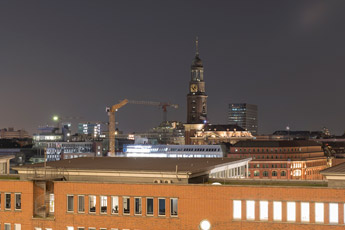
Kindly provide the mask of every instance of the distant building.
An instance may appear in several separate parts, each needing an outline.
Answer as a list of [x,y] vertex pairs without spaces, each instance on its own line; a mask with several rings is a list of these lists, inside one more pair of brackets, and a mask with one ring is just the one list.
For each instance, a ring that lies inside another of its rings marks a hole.
[[87,122],[83,123],[79,123],[78,125],[78,129],[77,133],[80,134],[88,136],[90,136],[93,138],[98,138],[101,136],[102,132],[104,132],[106,128],[105,124],[101,122]]
[[27,131],[23,130],[13,130],[15,129],[11,127],[7,129],[0,129],[0,138],[3,139],[20,139],[31,138]]
[[226,156],[225,148],[220,145],[129,145],[125,147],[123,152],[125,156],[130,157],[150,157],[171,158],[221,158]]
[[258,110],[257,105],[255,105],[244,103],[232,103],[234,104],[229,104],[228,119],[228,124],[237,125],[249,131],[255,136],[258,134]]
[[249,177],[255,179],[288,179],[311,180],[320,180],[324,178],[319,172],[327,167],[327,159],[325,156],[321,145],[314,141],[300,140],[295,140],[291,141],[287,140],[280,140],[278,141],[242,141],[235,144],[234,146],[230,147],[230,152],[227,157],[234,158],[245,158],[250,157],[253,159],[249,165]]

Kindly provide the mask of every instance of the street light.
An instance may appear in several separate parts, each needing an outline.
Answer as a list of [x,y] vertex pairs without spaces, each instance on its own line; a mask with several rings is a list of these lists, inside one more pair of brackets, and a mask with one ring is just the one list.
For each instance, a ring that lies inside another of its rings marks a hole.
[[199,226],[200,230],[210,230],[211,228],[211,223],[207,220],[206,219],[201,221]]
[[56,115],[54,116],[53,117],[53,121],[58,121],[59,119],[60,118]]

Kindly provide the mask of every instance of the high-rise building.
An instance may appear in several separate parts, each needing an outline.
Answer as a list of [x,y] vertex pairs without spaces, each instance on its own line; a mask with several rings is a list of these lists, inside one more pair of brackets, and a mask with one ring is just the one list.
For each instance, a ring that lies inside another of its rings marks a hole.
[[203,65],[202,61],[199,57],[198,43],[198,39],[196,39],[196,54],[191,66],[191,79],[189,85],[189,92],[187,96],[187,124],[199,124],[206,123],[207,117],[207,96],[205,92],[205,84],[203,76]]
[[237,125],[249,131],[254,135],[258,135],[258,110],[257,105],[250,104],[244,103],[234,103],[229,105],[228,120],[228,124]]

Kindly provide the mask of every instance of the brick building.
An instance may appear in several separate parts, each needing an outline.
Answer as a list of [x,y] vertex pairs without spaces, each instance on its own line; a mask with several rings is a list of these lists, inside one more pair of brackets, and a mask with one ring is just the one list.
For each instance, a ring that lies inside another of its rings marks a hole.
[[[0,181],[1,208],[0,213],[0,224],[2,229],[63,230],[98,230],[171,229],[210,229],[214,230],[233,229],[298,229],[315,230],[327,229],[337,230],[344,229],[345,200],[344,193],[345,187],[336,188],[317,186],[311,187],[308,180],[298,187],[275,185],[273,181],[270,186],[238,185],[217,185],[187,182],[183,183],[159,184],[151,182],[140,182],[140,173],[142,169],[136,170],[132,167],[130,162],[115,165],[113,169],[102,166],[105,158],[95,158],[93,163],[94,169],[87,169],[91,162],[83,162],[83,158],[55,162],[49,162],[45,176],[39,173],[33,174],[26,168],[18,168],[22,180],[5,180]],[[218,159],[208,166],[210,159],[205,159],[201,162],[194,163],[195,170],[189,171],[190,175],[204,174],[209,170],[223,166]],[[163,159],[161,166],[151,165],[144,159],[137,159],[136,164],[142,166],[147,169],[151,167],[153,175],[160,166],[169,168],[160,175],[176,174],[171,168],[175,168],[175,159],[170,163]],[[178,164],[182,174],[190,162],[186,160]],[[109,181],[101,181],[101,177],[85,176],[100,173]],[[136,174],[137,181],[128,181],[130,172]],[[120,180],[119,168],[128,172],[122,175],[124,180]],[[36,166],[31,169],[37,172],[45,172],[40,168]],[[107,167],[118,159],[110,159]],[[111,170],[119,170],[115,177]],[[64,169],[55,167],[64,163]],[[234,161],[227,160],[227,164],[231,165]],[[54,168],[56,174],[52,173]]]
[[241,141],[230,147],[230,152],[228,155],[229,158],[237,158],[250,157],[253,159],[249,165],[249,177],[259,179],[290,179],[313,180],[319,180],[324,178],[319,172],[327,167],[327,159],[325,156],[321,145],[313,141],[299,140],[287,141],[289,140],[283,140],[281,141]]

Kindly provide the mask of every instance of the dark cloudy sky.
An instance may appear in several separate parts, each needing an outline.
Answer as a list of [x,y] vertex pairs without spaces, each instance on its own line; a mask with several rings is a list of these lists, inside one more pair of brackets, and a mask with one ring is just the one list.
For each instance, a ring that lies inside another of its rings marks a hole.
[[[204,62],[206,87],[208,98],[208,116],[211,123],[227,123],[227,103],[242,102],[257,104],[259,108],[259,133],[270,133],[290,125],[292,130],[319,130],[325,125],[332,133],[341,134],[345,131],[345,0],[319,1],[315,0],[263,1],[254,0],[222,1],[149,1],[145,0],[131,1],[76,1],[30,1],[2,0],[0,4],[0,128],[12,126],[25,129],[33,133],[39,125],[48,124],[53,113],[68,116],[81,116],[88,120],[107,120],[105,108],[123,98],[157,101],[169,101],[180,105],[180,109],[168,111],[170,119],[186,122],[186,97],[190,75],[190,67],[194,54],[194,38],[198,34],[200,42],[200,56]],[[129,104],[117,113],[118,128],[127,131],[143,131],[158,124],[163,117],[159,108]]]

